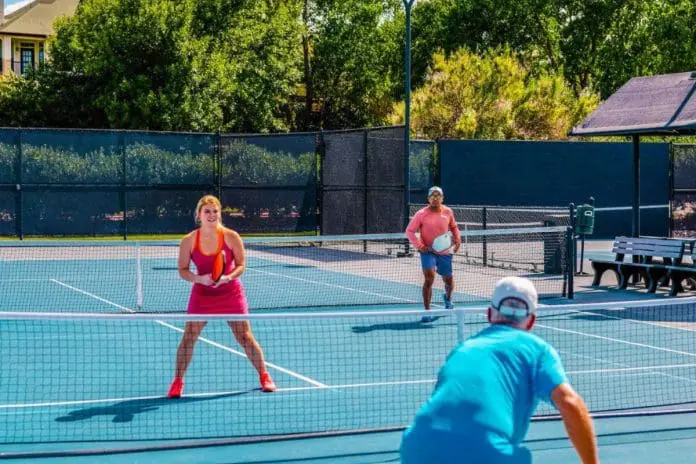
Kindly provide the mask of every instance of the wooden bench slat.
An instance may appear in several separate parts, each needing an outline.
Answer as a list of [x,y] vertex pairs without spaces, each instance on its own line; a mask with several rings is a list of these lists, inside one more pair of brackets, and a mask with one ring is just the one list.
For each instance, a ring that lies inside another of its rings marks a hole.
[[683,254],[683,250],[681,249],[668,248],[658,247],[653,248],[641,247],[614,247],[614,249],[620,250],[627,253],[629,252],[642,253],[676,253]]
[[670,251],[662,251],[658,250],[653,252],[653,251],[630,250],[618,249],[615,248],[611,251],[616,254],[632,255],[639,256],[664,257],[668,257],[675,258],[683,257],[683,253],[676,252]]
[[648,249],[657,248],[664,248],[683,249],[685,244],[665,243],[639,243],[635,244],[623,242],[615,242],[615,246],[625,247],[630,248],[644,248]]
[[624,242],[615,242],[616,245],[624,247],[648,248],[654,248],[659,247],[680,249],[684,248],[684,244],[666,243],[642,243],[632,244]]

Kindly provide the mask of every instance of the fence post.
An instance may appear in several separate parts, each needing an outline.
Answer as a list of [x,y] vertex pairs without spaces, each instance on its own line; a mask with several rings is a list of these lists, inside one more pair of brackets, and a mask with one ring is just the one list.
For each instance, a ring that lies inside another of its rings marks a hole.
[[431,160],[433,185],[438,185],[445,188],[442,184],[441,162],[440,153],[440,139],[436,139],[433,147],[433,151]]
[[127,236],[128,232],[127,225],[128,218],[127,213],[126,184],[127,186],[127,165],[125,145],[125,134],[122,129],[118,134],[118,148],[121,158],[122,167],[121,184],[121,188],[119,194],[120,208],[123,213],[123,218],[121,226],[122,236],[123,234],[123,240],[127,240]]
[[[368,183],[368,165],[369,161],[368,156],[368,130],[364,128],[363,133],[363,199],[364,203],[363,214],[363,233],[367,234],[369,229],[368,226],[368,218],[369,220],[368,209],[369,194]],[[363,241],[364,252],[367,252],[367,243]]]
[[16,138],[16,150],[15,173],[16,184],[15,205],[15,233],[20,240],[23,240],[23,229],[22,218],[23,214],[22,207],[23,203],[22,180],[22,161],[23,157],[22,140],[22,129],[18,127]]
[[326,148],[323,128],[317,134],[315,147],[316,159],[315,157],[318,173],[319,174],[315,177],[316,193],[316,207],[315,212],[316,228],[318,235],[322,235],[323,231],[323,210],[324,178],[324,168]]
[[672,142],[669,142],[669,153],[668,176],[668,217],[667,221],[668,231],[668,237],[673,237],[675,224],[674,223],[672,207],[674,203],[674,146]]
[[[485,268],[488,265],[487,250],[487,237],[484,232],[481,237],[482,237],[482,263]],[[482,230],[487,230],[487,208],[483,206],[482,211]]]
[[219,128],[216,132],[215,151],[214,156],[215,158],[213,167],[214,171],[213,175],[215,184],[214,188],[216,192],[216,196],[222,201],[222,143],[221,138],[222,136]]

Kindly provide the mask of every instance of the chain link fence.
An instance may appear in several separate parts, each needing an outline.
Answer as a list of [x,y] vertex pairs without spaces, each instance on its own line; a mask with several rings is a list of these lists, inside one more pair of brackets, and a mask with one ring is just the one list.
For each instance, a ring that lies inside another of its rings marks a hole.
[[672,183],[670,203],[671,207],[671,225],[672,235],[676,237],[696,237],[696,145],[690,144],[672,144]]
[[0,236],[124,236],[146,234],[182,234],[194,227],[193,210],[200,196],[211,193],[221,197],[224,222],[242,233],[313,233],[400,232],[403,219],[403,127],[382,128],[293,134],[247,135],[91,130],[33,129],[0,129]]

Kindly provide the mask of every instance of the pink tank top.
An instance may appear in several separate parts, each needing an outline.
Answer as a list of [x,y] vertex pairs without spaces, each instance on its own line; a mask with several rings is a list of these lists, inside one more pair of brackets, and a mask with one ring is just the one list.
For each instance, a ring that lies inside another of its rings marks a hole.
[[[200,229],[195,232],[194,245],[190,256],[196,267],[198,275],[212,274],[213,263],[216,252],[209,255],[202,252],[200,242]],[[203,295],[221,295],[234,292],[236,286],[240,283],[238,278],[226,284],[216,288],[202,285],[197,283],[193,285],[193,291]],[[228,274],[232,272],[236,266],[234,259],[234,255],[231,249],[226,243],[224,239],[224,233],[222,228],[218,228],[218,249],[225,253],[226,262],[226,266],[223,273]]]

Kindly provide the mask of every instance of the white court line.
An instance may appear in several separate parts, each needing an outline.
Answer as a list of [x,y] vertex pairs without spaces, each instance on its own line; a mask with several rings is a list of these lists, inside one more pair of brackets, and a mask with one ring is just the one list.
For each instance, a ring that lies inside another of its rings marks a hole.
[[[108,300],[86,291],[54,279],[50,279],[50,281],[74,291],[98,300],[117,308],[130,313],[135,313],[136,311]],[[269,362],[265,362],[266,366],[294,377],[318,387],[327,387],[326,385],[313,379],[309,378],[298,373]],[[199,337],[198,340],[236,355],[247,358],[246,354],[235,350],[230,347],[220,344],[204,337]],[[184,334],[184,330],[160,320],[156,320],[155,323],[179,332]]]
[[[551,326],[539,323],[537,321],[534,327],[542,327],[550,330],[568,333],[586,337],[599,339],[618,343],[661,351],[684,355],[691,357],[696,357],[696,353],[688,352],[666,348],[648,344],[639,343],[611,337],[607,337],[585,332],[578,331]],[[477,314],[482,317],[488,317],[484,314]],[[595,357],[590,359],[596,359]]]
[[578,357],[591,360],[597,362],[621,367],[613,369],[605,369],[578,371],[573,371],[573,374],[579,374],[601,372],[619,372],[622,370],[654,370],[648,373],[665,377],[685,381],[689,383],[696,384],[696,380],[690,378],[658,371],[661,369],[665,368],[688,367],[696,367],[696,364],[684,364],[664,365],[641,367],[631,367],[627,364],[617,362],[595,357],[578,354],[571,351],[563,350],[559,350],[559,353],[562,353],[564,357],[569,356]]
[[661,347],[653,345],[635,342],[609,337],[602,336],[589,333],[560,328],[537,323],[536,326],[545,328],[551,330],[579,335],[582,336],[604,340],[618,343],[661,351],[693,357],[696,357],[696,353],[688,352]]
[[[635,346],[684,355],[692,357],[696,357],[695,353],[686,352],[652,345],[639,343],[610,337],[606,337],[589,333],[560,328],[537,323],[537,326],[557,331],[576,334],[577,335],[605,340],[628,345]],[[312,283],[370,294],[378,296],[382,296],[409,302],[415,302],[413,300],[363,291],[347,287],[310,280],[282,274],[255,270],[257,272]],[[54,279],[49,279],[53,282],[89,296],[98,300],[114,306],[126,311],[134,313],[135,311],[112,302],[80,289],[74,287]],[[156,321],[159,323],[175,330],[182,332],[182,330],[161,321]],[[227,347],[222,348],[239,355],[245,356],[243,353],[237,352]],[[432,305],[438,307],[440,305]]]
[[[658,327],[692,332],[696,331],[696,329],[669,325],[665,323],[646,321],[630,318],[626,318],[613,316],[597,313],[591,311],[571,310],[572,313],[590,315],[598,317],[603,317],[609,319],[625,321],[641,324],[656,326]],[[623,311],[634,308],[614,307],[616,308],[607,308],[608,311]],[[545,309],[553,309],[555,305],[539,305]],[[564,309],[559,306],[559,310]],[[678,323],[679,321],[674,321]]]
[[[262,271],[249,268],[247,270],[255,272],[304,282],[319,285],[366,294],[415,304],[422,303],[420,301],[388,295],[366,291],[354,288],[328,283],[297,277],[279,273],[275,273],[267,271]],[[384,281],[399,284],[405,284],[411,286],[415,284],[409,284],[409,283],[392,280],[386,280]],[[444,305],[435,304],[431,304],[431,306],[440,308]]]
[[[278,393],[289,392],[287,393],[308,391],[367,388],[376,387],[427,384],[434,384],[438,379],[424,379],[420,380],[374,382],[325,386],[279,388],[274,395],[264,395],[264,397],[273,398],[279,397]],[[69,406],[134,401],[163,399],[167,397],[159,395],[157,396],[125,397],[101,399],[47,402],[10,404],[0,405],[0,410]],[[649,370],[683,368],[688,367],[696,367],[696,363],[680,364],[649,366],[633,368],[620,368],[573,371],[568,371],[567,375],[594,375],[644,373]],[[227,391],[185,394],[181,397],[197,397],[201,398],[230,395],[235,395],[253,392],[253,390],[239,390],[235,391]],[[659,374],[659,372],[647,372],[647,374]]]
[[[632,367],[627,367],[607,369],[599,369],[575,371],[568,372],[568,374],[596,374],[630,372],[636,372],[653,370],[668,369],[691,367],[696,367],[696,363],[688,363],[686,364],[682,364],[660,365],[654,366]],[[654,373],[658,374],[660,373],[656,372]]]
[[[5,409],[13,409],[66,406],[119,402],[132,401],[162,399],[167,398],[160,395],[158,396],[128,397],[90,400],[61,401],[53,402],[9,404],[0,405],[0,410]],[[264,395],[264,397],[279,397],[278,393],[319,390],[328,390],[358,388],[385,386],[393,386],[436,383],[436,379],[428,379],[424,380],[402,381],[380,382],[325,386],[278,388],[273,395]],[[230,391],[183,394],[181,398],[192,397],[210,397],[230,395],[236,395],[251,392],[247,390],[241,390],[237,391]],[[171,400],[174,405],[176,400]]]
[[[696,353],[687,352],[646,344],[639,343],[610,337],[606,337],[584,332],[570,330],[541,324],[537,322],[535,326],[557,331],[575,334],[576,335],[605,340],[628,345],[635,346],[684,355],[692,357],[696,357]],[[657,372],[657,374],[662,376],[685,381],[692,383],[696,383],[696,380],[689,378],[665,373]],[[609,361],[604,361],[598,358],[591,356],[582,356],[598,362],[607,362],[611,364],[627,367],[627,365]],[[579,356],[571,351],[563,350],[574,355]],[[479,314],[482,318],[487,316]]]
[[[418,301],[399,297],[361,290],[359,289],[333,284],[297,277],[284,274],[271,272],[248,268],[247,270],[259,273],[300,281],[313,284],[326,286],[339,289],[352,291],[365,294],[387,298],[399,301],[403,301],[411,303],[418,303]],[[400,282],[388,280],[389,282],[400,283]]]

